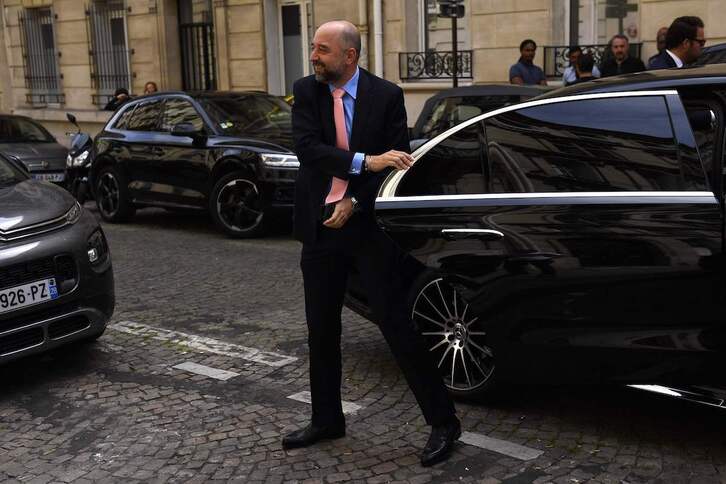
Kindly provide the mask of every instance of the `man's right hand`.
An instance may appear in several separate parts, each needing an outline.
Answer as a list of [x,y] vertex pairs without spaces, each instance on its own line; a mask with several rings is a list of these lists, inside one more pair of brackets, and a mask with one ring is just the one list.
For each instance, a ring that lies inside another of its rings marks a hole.
[[404,152],[393,150],[387,152],[380,155],[373,155],[369,156],[366,165],[367,170],[373,172],[379,172],[388,167],[392,167],[398,170],[405,170],[412,166],[414,161],[413,157],[409,154]]

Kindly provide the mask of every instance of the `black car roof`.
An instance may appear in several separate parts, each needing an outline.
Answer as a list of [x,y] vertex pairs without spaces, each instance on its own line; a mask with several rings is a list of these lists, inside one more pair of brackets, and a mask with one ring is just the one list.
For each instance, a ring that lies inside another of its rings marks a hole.
[[451,97],[474,96],[510,96],[514,95],[535,97],[542,94],[552,89],[545,86],[529,86],[506,84],[484,84],[453,88],[446,89],[437,93],[430,98],[436,100]]
[[129,102],[137,102],[141,100],[156,98],[157,97],[162,98],[172,96],[187,96],[195,99],[204,98],[216,98],[231,97],[255,95],[260,95],[276,97],[262,91],[162,91],[131,98]]
[[704,66],[647,71],[599,79],[558,89],[538,97],[540,99],[599,92],[614,92],[632,90],[670,89],[682,87],[719,84],[726,84],[726,64],[714,64]]

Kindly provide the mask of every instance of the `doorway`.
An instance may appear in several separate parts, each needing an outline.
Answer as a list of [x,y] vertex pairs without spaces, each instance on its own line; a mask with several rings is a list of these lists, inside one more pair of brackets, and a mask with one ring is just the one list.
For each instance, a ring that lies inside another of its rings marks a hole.
[[311,68],[309,60],[310,49],[313,33],[312,6],[310,1],[300,0],[281,0],[279,8],[280,42],[283,54],[280,60],[282,86],[284,94],[292,94],[293,83],[298,79],[311,74]]
[[212,14],[212,0],[178,0],[178,9],[182,70],[182,88],[187,91],[214,90],[217,86],[213,19]]

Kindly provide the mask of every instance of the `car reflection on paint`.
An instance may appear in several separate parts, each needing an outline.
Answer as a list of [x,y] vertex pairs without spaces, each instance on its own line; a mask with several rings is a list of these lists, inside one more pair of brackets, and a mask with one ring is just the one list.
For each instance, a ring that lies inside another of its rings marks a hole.
[[0,364],[27,355],[35,354],[75,341],[92,341],[102,335],[114,309],[114,285],[110,254],[104,234],[94,217],[82,208],[68,192],[50,183],[33,180],[28,172],[5,158],[0,156]]
[[[491,395],[499,382],[618,382],[648,389],[670,387],[670,392],[724,404],[713,392],[726,383],[726,271],[724,265],[724,210],[723,139],[726,105],[720,93],[726,88],[726,67],[710,66],[689,70],[650,72],[574,86],[469,119],[427,143],[414,154],[416,163],[409,171],[391,173],[382,186],[375,206],[379,226],[411,256],[405,271],[411,282],[410,315],[422,332],[451,392],[460,396]],[[362,314],[371,317],[363,292],[353,277],[345,304]]]

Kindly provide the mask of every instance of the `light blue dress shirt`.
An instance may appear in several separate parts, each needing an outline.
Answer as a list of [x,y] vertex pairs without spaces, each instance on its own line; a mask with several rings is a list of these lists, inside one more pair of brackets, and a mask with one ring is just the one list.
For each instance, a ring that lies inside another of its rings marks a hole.
[[[357,96],[357,92],[359,76],[359,68],[357,67],[354,75],[342,88],[345,92],[342,98],[344,107],[345,121],[347,136],[350,143],[352,127],[355,106],[355,100]],[[362,165],[365,155],[361,153],[356,152],[352,161],[349,173],[357,175],[360,174]],[[331,84],[328,85],[331,93],[337,88]]]

